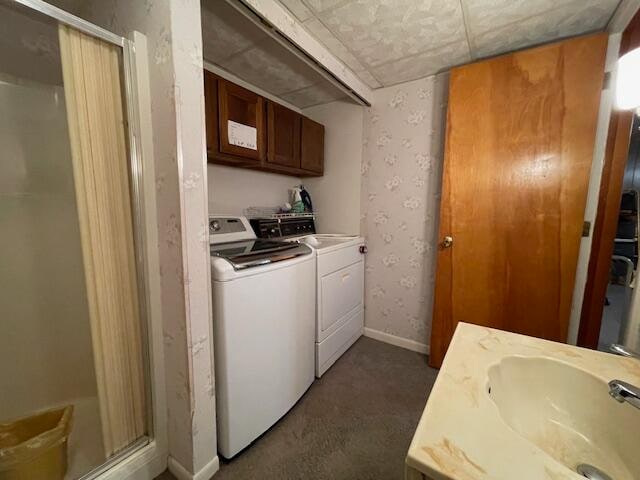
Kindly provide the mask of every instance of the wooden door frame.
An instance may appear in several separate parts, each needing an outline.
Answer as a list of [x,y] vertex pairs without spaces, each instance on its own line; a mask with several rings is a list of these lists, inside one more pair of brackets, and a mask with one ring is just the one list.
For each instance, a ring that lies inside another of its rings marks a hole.
[[[614,240],[616,234],[624,174],[627,161],[633,117],[633,111],[612,111],[609,128],[599,194],[597,213],[594,228],[586,282],[583,299],[577,343],[579,346],[596,349],[598,345],[599,336],[607,287],[609,282],[609,273]],[[640,46],[640,9],[635,15],[623,33],[620,50],[620,56]]]

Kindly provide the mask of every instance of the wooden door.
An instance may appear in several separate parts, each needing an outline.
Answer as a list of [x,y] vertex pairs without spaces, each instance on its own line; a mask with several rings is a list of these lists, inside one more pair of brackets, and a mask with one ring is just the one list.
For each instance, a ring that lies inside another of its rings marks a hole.
[[[587,190],[589,181],[607,44],[607,34],[598,34],[565,41],[503,56],[451,70],[440,225],[435,294],[430,360],[432,366],[440,366],[458,321],[462,321],[562,342],[566,341]],[[447,248],[444,237],[452,237],[452,244]]]
[[324,157],[324,126],[308,118],[303,117],[301,131],[301,168],[319,175],[323,175]]
[[267,121],[268,129],[267,156],[267,162],[272,166],[287,167],[293,169],[300,169],[300,135],[301,115],[281,105],[270,101],[268,104],[268,117]]
[[[218,88],[219,132],[220,153],[231,155],[236,157],[255,160],[260,163],[265,157],[264,120],[264,99],[259,95],[221,78],[217,82]],[[246,133],[251,134],[251,129],[255,129],[255,145],[250,147],[240,145]],[[241,130],[237,140],[230,139],[230,131],[234,128]]]

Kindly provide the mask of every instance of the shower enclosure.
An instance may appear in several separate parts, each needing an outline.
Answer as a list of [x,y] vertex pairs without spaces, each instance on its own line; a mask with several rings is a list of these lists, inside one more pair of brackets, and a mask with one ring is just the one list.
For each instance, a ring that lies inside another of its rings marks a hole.
[[[148,358],[146,350],[146,282],[142,265],[143,251],[140,162],[132,131],[131,50],[127,40],[83,22],[40,1],[0,1],[0,274],[0,480],[23,468],[33,480],[91,478],[116,459],[146,444],[151,434]],[[32,445],[44,445],[58,424],[39,420],[58,412],[66,412],[58,443],[50,448],[61,447],[60,472],[46,471],[46,461],[36,468]],[[35,430],[17,435],[11,427],[26,421]]]

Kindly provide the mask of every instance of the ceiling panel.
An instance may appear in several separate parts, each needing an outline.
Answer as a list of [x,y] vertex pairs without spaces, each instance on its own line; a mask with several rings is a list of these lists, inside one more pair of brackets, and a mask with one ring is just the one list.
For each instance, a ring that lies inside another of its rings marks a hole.
[[382,86],[381,82],[372,75],[367,69],[360,71],[356,72],[358,77],[363,81],[371,88],[376,89],[374,88],[379,88]]
[[207,60],[214,63],[222,61],[251,47],[266,38],[266,34],[255,26],[246,18],[225,2],[216,0],[210,0],[202,2],[201,17],[202,24],[203,46],[215,46],[215,48],[208,48],[206,53],[208,54]]
[[463,4],[468,25],[471,32],[475,34],[481,34],[489,31],[498,29],[503,26],[526,19],[553,9],[559,6],[570,3],[573,0],[494,0],[490,1],[484,0],[464,0]]
[[604,29],[620,3],[620,0],[279,0],[303,25],[313,35],[367,84],[373,88],[415,79],[445,70],[462,63],[568,37]]
[[281,0],[281,3],[291,11],[299,20],[304,21],[308,19],[313,17],[313,12],[300,0]]
[[344,0],[307,0],[306,3],[310,5],[316,12],[323,12],[331,9],[349,2]]
[[467,63],[471,60],[467,41],[462,41],[452,44],[446,45],[430,51],[384,64],[372,67],[372,74],[384,85],[389,85],[421,78],[438,73],[453,66]]
[[331,31],[319,20],[315,18],[313,18],[303,23],[305,28],[319,41],[325,45],[331,52],[341,60],[350,68],[355,71],[363,71],[365,68],[359,61]]
[[327,103],[344,98],[344,94],[334,88],[329,88],[328,84],[318,84],[293,92],[286,93],[281,96],[282,99],[299,107],[302,108],[310,107],[316,105]]
[[[203,58],[255,86],[301,108],[346,97],[345,92],[336,87],[308,65],[284,47],[224,0],[202,0]],[[343,61],[356,59],[348,59],[350,54],[345,48]],[[297,8],[298,13],[304,16],[304,8]],[[296,3],[290,0],[289,6],[296,9]],[[358,67],[357,63],[352,63],[352,68]]]
[[318,82],[319,76],[273,40],[268,40],[226,60],[218,63],[220,66],[246,81],[262,88],[274,94],[278,95],[308,87]]
[[425,1],[407,0],[356,0],[345,4],[319,16],[325,23],[356,56],[369,66],[376,65],[403,58],[465,39],[465,33],[461,6],[459,0],[430,0]]
[[542,14],[531,17],[522,21],[510,24],[478,36],[470,35],[470,41],[474,45],[473,50],[477,58],[486,57],[526,47],[530,45],[547,42],[561,38],[601,29],[605,27],[611,15],[611,8],[606,8],[606,0],[580,0],[582,9],[575,9],[573,5],[567,5]]

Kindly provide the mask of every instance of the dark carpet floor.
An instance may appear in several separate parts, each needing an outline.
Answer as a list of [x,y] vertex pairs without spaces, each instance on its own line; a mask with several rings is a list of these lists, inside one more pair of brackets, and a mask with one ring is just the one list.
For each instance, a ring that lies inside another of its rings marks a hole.
[[[214,476],[214,480],[326,480],[400,480],[404,478],[404,458],[438,371],[428,367],[425,356],[364,337],[354,344],[321,379],[317,380],[303,397],[285,417],[248,448],[231,461],[222,461],[220,471]],[[170,473],[166,472],[156,480],[175,480]]]

